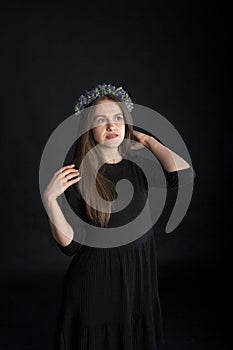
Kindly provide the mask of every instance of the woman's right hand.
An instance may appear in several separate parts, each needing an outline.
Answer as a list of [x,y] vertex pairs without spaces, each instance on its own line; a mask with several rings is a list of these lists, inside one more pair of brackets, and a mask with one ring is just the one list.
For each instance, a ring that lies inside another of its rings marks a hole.
[[79,174],[79,172],[76,168],[75,170],[73,165],[68,165],[63,167],[56,172],[54,174],[51,180],[47,186],[43,194],[46,200],[50,199],[49,200],[55,199],[61,195],[68,187],[77,182],[81,179],[81,176],[77,177]]

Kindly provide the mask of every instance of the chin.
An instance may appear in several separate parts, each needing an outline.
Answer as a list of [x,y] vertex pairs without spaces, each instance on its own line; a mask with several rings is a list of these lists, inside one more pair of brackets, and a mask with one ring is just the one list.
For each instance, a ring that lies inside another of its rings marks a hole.
[[108,148],[113,148],[114,149],[119,147],[121,143],[122,142],[117,142],[119,143],[110,144],[106,144],[104,145]]

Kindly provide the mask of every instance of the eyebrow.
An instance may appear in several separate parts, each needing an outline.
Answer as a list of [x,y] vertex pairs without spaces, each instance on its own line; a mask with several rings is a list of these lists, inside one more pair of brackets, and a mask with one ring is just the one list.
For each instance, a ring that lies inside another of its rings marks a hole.
[[[104,115],[98,115],[94,117],[94,121],[95,120],[99,117],[107,117]],[[123,116],[124,115],[120,112],[115,114],[114,115],[114,116],[121,115]]]

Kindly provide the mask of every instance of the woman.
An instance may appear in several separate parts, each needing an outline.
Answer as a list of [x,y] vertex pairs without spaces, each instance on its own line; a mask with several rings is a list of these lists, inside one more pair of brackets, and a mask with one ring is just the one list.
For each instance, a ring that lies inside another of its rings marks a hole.
[[[193,171],[186,161],[160,143],[152,136],[133,130],[131,117],[132,101],[124,89],[104,84],[81,96],[76,105],[76,112],[80,117],[80,136],[77,142],[72,163],[76,165],[77,170],[71,165],[64,166],[55,173],[43,194],[49,216],[52,235],[56,243],[63,253],[74,257],[70,265],[65,279],[62,302],[57,328],[55,350],[66,350],[138,350],[153,350],[164,343],[162,319],[157,279],[157,264],[154,232],[152,227],[138,238],[134,238],[123,244],[116,246],[93,246],[82,244],[80,240],[82,230],[68,210],[64,195],[75,214],[91,227],[107,228],[120,227],[129,223],[139,215],[144,207],[147,199],[148,185],[162,187],[163,183],[158,176],[158,169],[151,160],[143,161],[143,166],[149,170],[147,179],[141,168],[127,157],[145,146],[155,155],[163,168],[168,188],[177,188],[178,180],[176,171],[179,171],[185,184],[189,182]],[[111,212],[117,197],[116,184],[121,179],[129,180],[134,190],[132,199],[128,205],[119,211]],[[129,144],[128,140],[138,142]],[[95,175],[94,169],[99,169]],[[81,163],[85,156],[85,162]]]

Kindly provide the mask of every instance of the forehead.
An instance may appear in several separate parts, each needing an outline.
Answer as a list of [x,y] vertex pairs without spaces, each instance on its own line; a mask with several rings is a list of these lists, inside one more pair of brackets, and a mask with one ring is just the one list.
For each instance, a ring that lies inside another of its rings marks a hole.
[[117,114],[115,113],[119,113],[123,114],[123,113],[120,107],[119,103],[118,103],[114,101],[106,100],[104,100],[102,101],[96,105],[95,104],[94,116],[102,115],[107,116],[111,116]]

